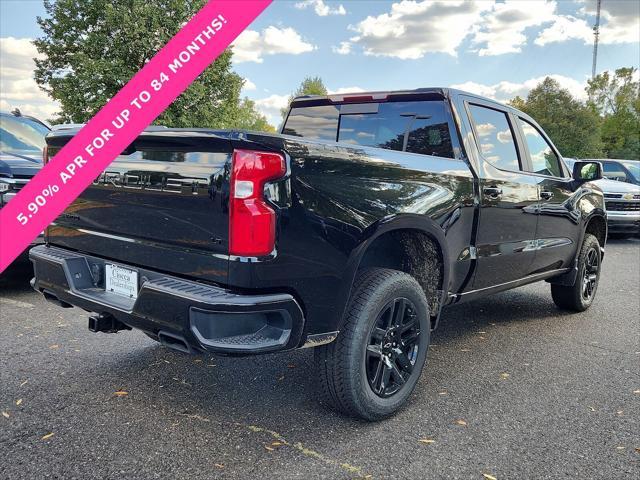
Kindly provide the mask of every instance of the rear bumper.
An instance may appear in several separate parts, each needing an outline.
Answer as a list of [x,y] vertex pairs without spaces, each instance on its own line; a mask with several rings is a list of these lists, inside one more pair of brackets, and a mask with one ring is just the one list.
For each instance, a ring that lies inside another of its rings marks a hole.
[[[256,354],[296,348],[300,345],[304,324],[303,312],[293,296],[284,293],[252,295],[239,294],[219,287],[194,282],[148,270],[129,266],[68,250],[41,245],[31,249],[29,255],[34,265],[35,277],[32,282],[34,289],[44,294],[48,299],[65,306],[77,306],[91,312],[112,317],[126,325],[162,337],[183,339],[189,349],[228,354]],[[105,291],[104,284],[105,264],[113,263],[138,271],[138,295],[136,299]]]

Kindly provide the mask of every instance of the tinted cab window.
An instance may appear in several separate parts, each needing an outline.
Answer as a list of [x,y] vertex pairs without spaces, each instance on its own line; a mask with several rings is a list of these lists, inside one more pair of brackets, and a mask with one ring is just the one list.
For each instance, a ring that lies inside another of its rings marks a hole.
[[486,107],[470,104],[469,108],[476,132],[478,144],[483,157],[493,165],[501,169],[513,171],[519,171],[520,165],[512,130],[506,113]]
[[560,165],[560,160],[550,145],[536,127],[522,118],[518,118],[529,152],[532,168],[532,172],[539,174],[556,177],[563,177],[564,175]]
[[454,154],[447,111],[443,101],[416,101],[412,102],[394,102],[351,104],[292,108],[283,130],[284,134],[299,136],[312,139],[337,141],[347,143],[422,154],[453,158]]

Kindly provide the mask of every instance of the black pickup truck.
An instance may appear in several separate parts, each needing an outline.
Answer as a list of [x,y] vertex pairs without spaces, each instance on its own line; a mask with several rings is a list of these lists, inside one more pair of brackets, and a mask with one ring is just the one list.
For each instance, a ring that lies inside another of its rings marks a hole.
[[[484,98],[451,89],[429,88],[409,91],[295,98],[280,134],[209,130],[153,129],[142,134],[47,230],[46,245],[33,248],[29,254],[35,266],[34,288],[62,307],[78,306],[92,313],[88,327],[96,333],[138,328],[162,344],[181,351],[244,355],[314,347],[321,399],[346,413],[374,421],[389,416],[404,404],[414,388],[425,363],[431,331],[437,327],[441,308],[541,280],[550,282],[553,301],[562,308],[581,312],[590,306],[596,293],[607,230],[603,193],[590,182],[603,176],[598,162],[576,162],[571,173],[542,129],[526,114]],[[46,139],[51,157],[74,135],[68,130],[51,133]]]

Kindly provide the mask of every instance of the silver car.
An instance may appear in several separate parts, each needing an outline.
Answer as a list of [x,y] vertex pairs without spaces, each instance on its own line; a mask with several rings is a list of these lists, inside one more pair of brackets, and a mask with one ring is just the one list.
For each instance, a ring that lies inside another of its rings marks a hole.
[[[603,190],[607,212],[607,220],[609,235],[619,237],[628,237],[633,235],[640,236],[640,186],[634,183],[603,178],[603,179],[593,182]],[[564,159],[571,170],[576,159],[565,159]],[[606,159],[602,162],[608,162]],[[607,172],[604,172],[606,178]]]

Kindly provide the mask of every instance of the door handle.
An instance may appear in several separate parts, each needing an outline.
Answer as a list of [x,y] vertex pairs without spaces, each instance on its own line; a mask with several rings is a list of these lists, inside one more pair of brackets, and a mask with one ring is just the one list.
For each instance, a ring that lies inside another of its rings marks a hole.
[[545,190],[540,192],[540,195],[543,200],[548,200],[552,199],[554,195],[553,192]]
[[484,194],[491,198],[496,198],[500,197],[503,193],[502,189],[495,186],[492,186],[488,187],[484,187],[483,190]]

